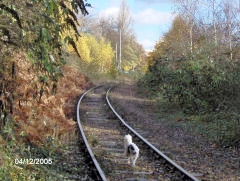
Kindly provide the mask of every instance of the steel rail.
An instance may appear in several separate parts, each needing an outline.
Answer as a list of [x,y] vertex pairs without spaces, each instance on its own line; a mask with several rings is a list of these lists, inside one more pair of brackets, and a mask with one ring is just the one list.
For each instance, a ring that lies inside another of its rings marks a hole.
[[134,134],[140,139],[153,150],[164,159],[171,165],[175,167],[174,168],[178,169],[182,174],[188,178],[193,180],[194,181],[199,181],[199,179],[198,179],[184,169],[172,160],[159,150],[143,137],[130,126],[126,123],[120,115],[116,112],[114,108],[110,102],[108,96],[109,98],[109,93],[111,89],[112,88],[109,88],[106,94],[106,99],[109,106],[113,112],[118,118],[122,123],[125,126]]
[[101,86],[97,86],[95,87],[94,87],[90,89],[83,93],[78,102],[77,107],[76,114],[77,112],[77,120],[78,124],[82,137],[87,149],[90,156],[101,179],[101,180],[106,181],[107,181],[106,177],[103,171],[99,165],[98,161],[96,159],[95,155],[94,155],[85,135],[83,128],[81,124],[80,115],[80,105],[82,100],[86,94],[95,89]]

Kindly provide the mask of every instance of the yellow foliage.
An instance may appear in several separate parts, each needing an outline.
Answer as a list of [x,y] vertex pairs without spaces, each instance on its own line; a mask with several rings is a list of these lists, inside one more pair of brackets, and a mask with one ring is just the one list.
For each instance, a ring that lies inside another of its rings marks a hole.
[[78,40],[76,44],[77,44],[77,48],[81,56],[81,58],[84,62],[89,63],[92,61],[90,55],[90,51],[88,43],[88,37],[84,35],[82,35]]
[[[105,42],[107,41],[103,38],[97,39],[92,35],[88,34],[83,34],[82,32],[81,37],[80,37],[76,40],[75,38],[75,42],[79,53],[80,53],[81,59],[85,63],[94,65],[98,67],[98,71],[104,73],[108,72],[111,69],[112,61],[114,57],[114,52],[111,46],[110,42]],[[65,50],[70,53],[73,53],[74,51],[73,47],[70,45],[65,45]],[[71,31],[66,31],[65,33],[71,34]]]

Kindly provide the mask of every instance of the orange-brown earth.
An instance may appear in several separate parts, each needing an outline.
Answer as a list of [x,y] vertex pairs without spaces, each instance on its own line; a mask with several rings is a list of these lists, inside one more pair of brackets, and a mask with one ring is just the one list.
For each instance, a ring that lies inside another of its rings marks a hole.
[[75,114],[75,107],[77,99],[84,90],[91,85],[85,76],[80,73],[77,69],[68,65],[64,65],[64,76],[59,78],[57,85],[57,91],[55,95],[51,94],[47,94],[46,92],[52,92],[48,88],[41,98],[41,100],[37,100],[33,98],[34,92],[33,85],[37,84],[37,78],[33,71],[32,65],[24,54],[18,54],[14,59],[18,67],[17,72],[17,82],[18,84],[16,89],[14,106],[13,117],[16,122],[18,126],[18,135],[25,135],[28,140],[36,142],[40,141],[50,136],[53,138],[58,138],[66,132],[72,131],[75,127],[76,123],[73,119]]

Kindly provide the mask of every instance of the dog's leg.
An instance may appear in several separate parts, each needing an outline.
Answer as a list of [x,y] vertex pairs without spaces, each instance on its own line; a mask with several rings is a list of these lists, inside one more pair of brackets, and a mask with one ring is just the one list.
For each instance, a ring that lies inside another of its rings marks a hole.
[[139,156],[139,149],[133,159],[133,166],[137,165],[136,164],[136,162]]
[[130,157],[128,157],[128,164],[132,163],[130,161]]
[[133,159],[132,164],[133,168],[135,166],[137,158],[139,157],[135,156]]
[[135,165],[135,161],[133,160],[135,160],[134,157],[135,156],[130,156],[130,158],[133,168]]
[[127,158],[128,154],[128,148],[125,144],[124,147],[124,156],[126,156]]
[[128,147],[127,143],[124,142],[124,156],[128,156]]
[[127,152],[125,148],[124,152],[124,156],[127,156]]

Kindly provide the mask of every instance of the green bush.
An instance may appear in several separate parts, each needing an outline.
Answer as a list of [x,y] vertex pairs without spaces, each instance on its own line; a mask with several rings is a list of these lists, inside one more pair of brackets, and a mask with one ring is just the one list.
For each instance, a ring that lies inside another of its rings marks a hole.
[[144,78],[139,82],[152,90],[153,93],[162,92],[170,101],[174,101],[178,103],[186,112],[192,112],[190,113],[199,112],[203,112],[224,110],[229,108],[234,105],[233,103],[237,101],[236,97],[238,96],[240,79],[239,78],[239,67],[230,63],[226,61],[216,61],[214,62],[207,59],[199,60],[183,60],[173,61],[165,59],[161,59],[156,61],[150,66],[149,70]]

